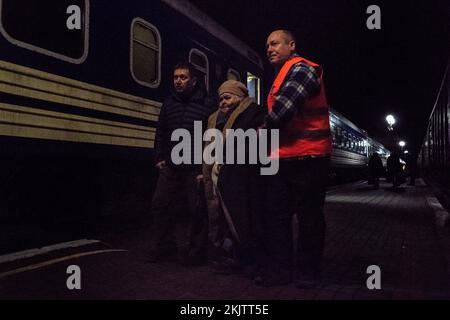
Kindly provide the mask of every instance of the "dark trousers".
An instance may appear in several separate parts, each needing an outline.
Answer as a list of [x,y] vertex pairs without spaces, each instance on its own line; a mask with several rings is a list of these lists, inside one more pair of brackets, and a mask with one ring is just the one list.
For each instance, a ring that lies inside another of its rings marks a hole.
[[392,187],[394,188],[398,187],[401,183],[401,173],[399,172],[392,172],[391,174],[391,178],[393,185]]
[[329,158],[311,158],[303,160],[281,160],[278,174],[267,177],[267,203],[266,208],[263,212],[265,243],[269,256],[268,262],[271,267],[276,269],[280,268],[290,270],[293,264],[292,215],[297,213],[298,225],[297,264],[301,271],[308,272],[316,272],[320,271],[324,248],[325,231],[324,206],[326,186],[328,177]]
[[152,202],[153,230],[154,234],[153,249],[164,251],[176,248],[174,229],[177,219],[176,213],[173,209],[175,195],[180,192],[187,200],[187,205],[189,217],[189,255],[195,255],[197,254],[202,255],[206,254],[206,250],[208,235],[208,219],[203,189],[203,185],[198,185],[196,178],[198,174],[195,170],[185,169],[175,169],[169,166],[165,166],[160,172]]
[[379,188],[380,176],[376,173],[371,172],[370,174],[369,172],[369,184],[372,184],[376,187],[374,188]]

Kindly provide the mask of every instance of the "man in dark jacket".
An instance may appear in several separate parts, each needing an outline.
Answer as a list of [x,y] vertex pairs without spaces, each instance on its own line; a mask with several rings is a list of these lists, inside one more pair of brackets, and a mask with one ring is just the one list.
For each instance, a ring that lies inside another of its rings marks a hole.
[[383,166],[382,161],[378,154],[379,153],[374,152],[368,163],[369,171],[369,180],[375,187],[377,190],[379,187],[379,181],[381,174],[382,176]]
[[189,63],[179,63],[174,68],[173,79],[174,89],[165,101],[162,106],[155,139],[155,150],[156,166],[160,172],[152,203],[152,211],[154,227],[153,234],[154,238],[149,259],[153,263],[172,256],[177,253],[177,245],[174,238],[173,231],[176,220],[175,213],[170,206],[173,202],[174,195],[179,192],[187,197],[190,224],[189,239],[189,245],[183,258],[185,263],[192,265],[205,263],[208,231],[208,221],[202,189],[202,164],[194,164],[194,152],[191,152],[191,162],[178,165],[174,164],[171,158],[172,148],[178,143],[170,140],[175,129],[186,129],[191,135],[191,150],[194,151],[194,122],[201,121],[204,129],[209,115],[214,109],[215,103],[207,97],[206,91],[197,79],[195,68]]
[[388,174],[391,179],[393,184],[392,188],[394,189],[398,187],[401,183],[400,181],[401,177],[400,178],[401,172],[401,166],[400,159],[397,152],[395,150],[387,159],[387,166]]

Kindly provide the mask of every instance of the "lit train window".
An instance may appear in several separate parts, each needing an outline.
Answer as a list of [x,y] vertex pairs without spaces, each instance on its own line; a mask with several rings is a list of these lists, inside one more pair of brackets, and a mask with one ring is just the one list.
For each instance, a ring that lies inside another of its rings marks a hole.
[[130,56],[131,62],[131,72],[134,79],[142,85],[153,88],[158,87],[161,79],[160,73],[161,67],[161,38],[158,29],[148,22],[140,18],[135,18],[132,23],[131,30],[131,52]]
[[342,131],[340,127],[337,127],[336,130],[336,143],[338,146],[342,146]]
[[0,0],[0,31],[7,40],[16,45],[36,52],[54,57],[68,62],[80,64],[86,59],[88,53],[89,19],[89,0]]
[[241,78],[239,72],[234,69],[229,69],[227,73],[227,80],[235,80],[240,82],[241,80]]
[[189,62],[193,64],[199,73],[200,81],[204,81],[207,90],[209,91],[209,62],[207,57],[204,53],[197,49],[191,49],[191,50],[189,54]]
[[349,144],[347,133],[344,129],[342,132],[343,133],[342,138],[343,136],[343,147],[346,148],[348,147],[348,142]]
[[336,144],[336,134],[334,130],[332,130],[331,133],[332,143],[335,144]]
[[255,99],[257,103],[257,104],[261,104],[261,89],[260,91],[261,82],[259,78],[249,72],[247,74],[247,87],[249,92],[249,96]]

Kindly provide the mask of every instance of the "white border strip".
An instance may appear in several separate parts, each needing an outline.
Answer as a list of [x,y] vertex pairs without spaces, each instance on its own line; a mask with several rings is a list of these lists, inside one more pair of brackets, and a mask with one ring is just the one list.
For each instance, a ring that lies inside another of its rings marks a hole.
[[5,263],[32,257],[35,256],[45,254],[49,252],[67,248],[73,248],[101,242],[99,240],[95,240],[81,239],[82,240],[77,240],[53,245],[40,248],[33,249],[22,251],[0,256],[0,263]]
[[104,253],[121,252],[126,252],[126,250],[118,249],[110,249],[106,250],[99,250],[81,253],[63,257],[27,266],[16,269],[2,273],[0,273],[0,279],[10,276],[25,272],[34,270],[62,262],[87,256],[95,255]]

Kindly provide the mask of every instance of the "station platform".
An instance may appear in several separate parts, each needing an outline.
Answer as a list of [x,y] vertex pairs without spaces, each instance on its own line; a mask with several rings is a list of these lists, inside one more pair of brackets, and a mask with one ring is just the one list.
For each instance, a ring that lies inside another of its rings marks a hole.
[[[390,184],[382,181],[378,190],[364,182],[359,182],[332,188],[327,193],[325,210],[327,227],[322,285],[313,289],[297,289],[294,284],[267,288],[257,286],[242,275],[221,275],[213,273],[210,266],[186,267],[176,262],[150,263],[146,261],[151,233],[144,228],[114,236],[110,235],[96,241],[78,241],[0,256],[0,299],[49,299],[88,300],[92,299],[161,300],[369,300],[375,299],[390,300],[450,300],[450,232],[447,211],[441,207],[428,186],[420,178],[414,186],[404,185],[393,191]],[[68,290],[67,283],[71,274],[67,272],[70,265],[77,265],[81,272],[80,289]],[[370,266],[378,266],[380,288],[369,289],[367,283],[373,272],[367,272]]]

